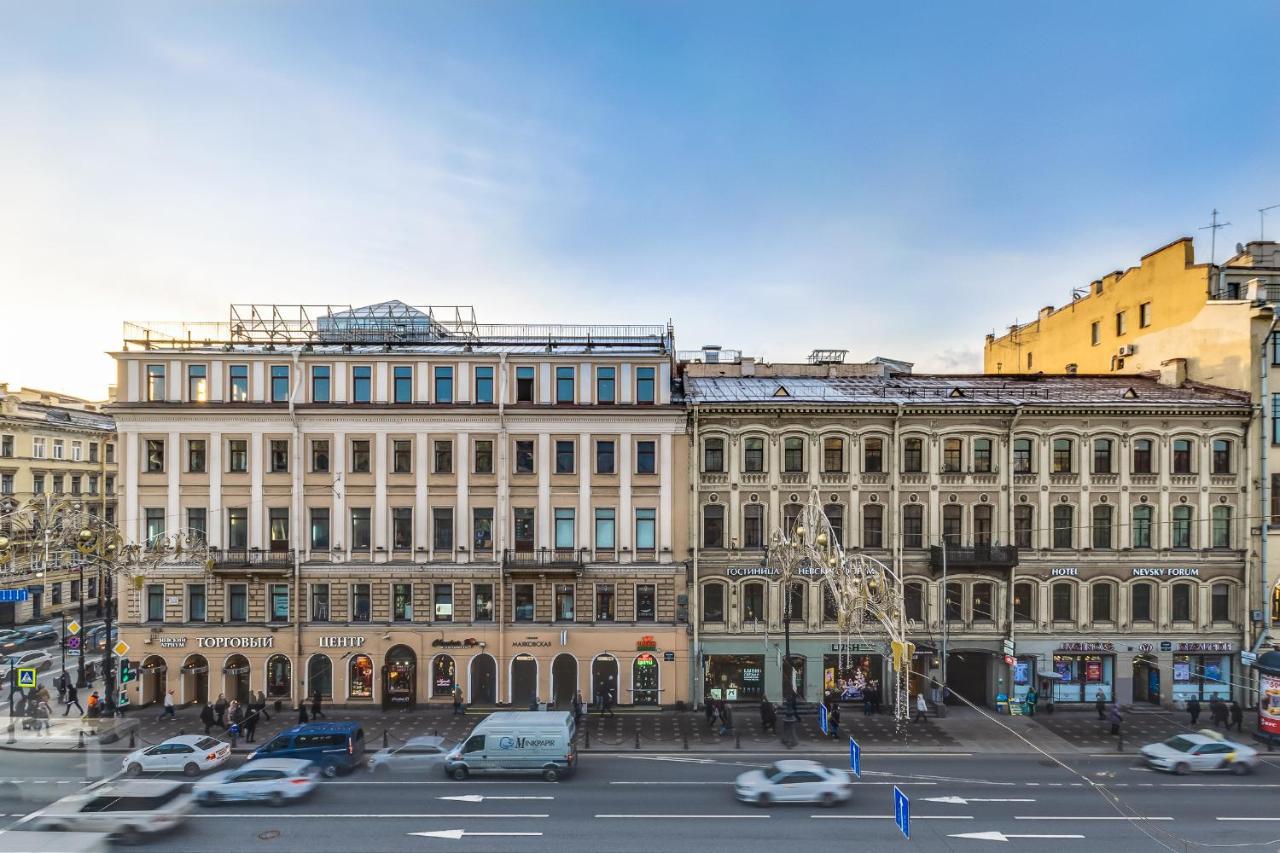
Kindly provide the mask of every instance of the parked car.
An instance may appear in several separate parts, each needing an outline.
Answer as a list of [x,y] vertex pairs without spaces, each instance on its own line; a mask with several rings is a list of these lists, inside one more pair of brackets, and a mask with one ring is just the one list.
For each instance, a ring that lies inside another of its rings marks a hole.
[[784,760],[738,775],[735,784],[735,794],[738,800],[762,806],[791,802],[816,803],[830,807],[849,800],[852,795],[852,779],[847,771],[830,768],[816,762],[804,760]]
[[314,762],[300,759],[261,759],[235,769],[220,771],[203,778],[194,784],[193,793],[199,804],[210,806],[226,802],[253,800],[263,800],[274,806],[284,805],[287,801],[300,799],[311,794],[318,784],[319,769]]
[[27,650],[9,654],[0,664],[0,678],[7,683],[10,669],[33,667],[39,672],[47,671],[53,667],[54,659],[52,655],[42,650]]
[[178,826],[194,804],[190,783],[164,780],[118,780],[86,788],[65,797],[34,813],[28,828],[38,831],[104,832],[126,841],[136,840],[143,835],[168,831]]
[[124,771],[131,776],[137,776],[146,771],[171,772],[182,772],[189,776],[194,776],[201,772],[219,767],[229,759],[231,754],[230,744],[205,735],[180,735],[168,739],[159,744],[133,751],[124,757],[122,764]]
[[1162,742],[1144,746],[1141,751],[1142,759],[1153,769],[1169,771],[1177,775],[1183,775],[1191,771],[1228,771],[1238,774],[1251,773],[1259,761],[1258,753],[1255,749],[1226,739],[1217,731],[1206,729],[1193,734],[1176,735]]
[[378,750],[371,755],[368,762],[370,771],[377,774],[383,774],[395,772],[427,773],[444,769],[447,754],[457,745],[436,736],[411,737],[403,746]]
[[284,731],[249,755],[247,762],[271,758],[287,758],[300,759],[316,763],[321,773],[327,777],[335,776],[340,772],[349,772],[364,764],[365,748],[363,729],[355,722],[304,723]]

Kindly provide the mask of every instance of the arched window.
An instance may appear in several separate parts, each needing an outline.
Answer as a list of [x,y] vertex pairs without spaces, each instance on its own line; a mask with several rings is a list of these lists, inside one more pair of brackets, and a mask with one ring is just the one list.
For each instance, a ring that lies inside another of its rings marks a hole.
[[1056,504],[1053,508],[1053,549],[1070,549],[1074,547],[1074,514],[1073,507],[1068,504]]
[[1074,609],[1075,588],[1074,584],[1068,581],[1060,581],[1053,584],[1051,588],[1051,597],[1052,617],[1053,621],[1069,622],[1074,620],[1075,607]]
[[956,473],[963,471],[963,441],[958,438],[948,438],[943,441],[942,473]]
[[1212,548],[1231,548],[1231,531],[1232,509],[1228,506],[1219,505],[1214,507],[1212,511]]
[[822,617],[824,622],[829,623],[838,623],[839,615],[839,608],[835,597],[829,585],[821,583],[822,597]]
[[823,443],[823,471],[827,473],[843,472],[845,470],[844,463],[844,439],[837,436],[824,438]]
[[1014,507],[1014,543],[1017,548],[1030,549],[1034,547],[1034,508],[1028,504],[1020,504]]
[[838,504],[828,504],[824,506],[824,513],[832,529],[835,541],[835,543],[843,546],[845,544],[844,535],[844,509],[842,505]]
[[942,521],[943,531],[943,540],[948,547],[959,547],[962,541],[963,529],[963,508],[957,504],[948,504],[943,507]]
[[868,473],[882,473],[884,469],[883,462],[883,440],[878,437],[872,437],[864,440],[863,445],[863,472]]
[[863,509],[862,547],[867,548],[883,548],[883,505],[877,504],[867,504]]
[[903,507],[903,548],[924,548],[924,514],[923,507],[918,504],[909,504]]
[[1113,473],[1113,440],[1106,438],[1100,438],[1093,441],[1093,474],[1108,474]]
[[764,508],[763,504],[746,504],[743,509],[743,547],[747,549],[758,549],[763,548],[765,543]]
[[306,692],[313,695],[318,690],[323,698],[333,698],[332,662],[326,655],[318,654],[311,657],[308,663]]
[[904,586],[904,615],[907,620],[919,622],[924,622],[924,584],[916,582],[907,582]]
[[799,473],[805,471],[804,460],[804,452],[805,440],[801,437],[792,436],[784,439],[783,454],[783,471],[787,473]]
[[1112,528],[1113,506],[1106,504],[1097,504],[1092,509],[1092,548],[1097,549],[1110,549],[1112,545]]
[[291,664],[289,658],[284,655],[277,654],[271,656],[267,662],[267,686],[266,693],[269,698],[287,698],[291,696]]
[[1135,549],[1150,549],[1152,545],[1152,532],[1153,508],[1146,505],[1139,505],[1134,507],[1132,512],[1131,547]]
[[902,470],[907,473],[919,473],[924,471],[923,462],[923,440],[919,438],[906,438],[903,442],[903,461]]
[[725,588],[724,584],[718,583],[708,583],[703,588],[702,605],[704,622],[724,622]]
[[1018,621],[1034,621],[1036,617],[1035,598],[1035,586],[1028,582],[1014,583],[1013,593],[1014,597],[1013,607],[1014,611],[1014,619]]
[[703,471],[711,473],[724,473],[724,438],[706,438],[704,444]]
[[1154,474],[1153,461],[1153,443],[1151,439],[1140,438],[1134,440],[1132,452],[1132,474]]
[[1174,622],[1182,622],[1191,621],[1193,617],[1193,599],[1194,587],[1192,583],[1185,582],[1174,584],[1171,589],[1171,616]]
[[1213,622],[1231,622],[1230,601],[1230,585],[1226,583],[1215,583],[1211,589],[1211,617]]
[[741,617],[744,623],[751,623],[759,621],[767,621],[765,590],[765,585],[761,582],[751,582],[743,585],[741,589]]
[[1114,621],[1114,588],[1111,583],[1104,581],[1096,581],[1091,586],[1091,619],[1094,623]]
[[1188,439],[1174,439],[1172,446],[1172,474],[1192,474],[1192,441]]
[[759,473],[764,471],[764,439],[760,437],[745,437],[743,441],[743,471],[747,473]]
[[1180,504],[1172,509],[1171,542],[1171,547],[1184,549],[1192,547],[1192,507]]
[[1068,438],[1059,438],[1053,440],[1052,451],[1052,473],[1070,473],[1074,472],[1073,456],[1074,444],[1073,440]]
[[372,660],[366,655],[356,655],[351,658],[349,669],[349,698],[373,698],[373,683],[374,677]]
[[1154,585],[1148,582],[1140,582],[1133,585],[1130,590],[1131,622],[1154,622],[1152,605],[1154,597]]
[[1225,439],[1215,439],[1212,443],[1212,460],[1211,473],[1224,475],[1232,473],[1232,441]]
[[723,504],[716,503],[703,506],[703,548],[717,549],[725,547],[724,512]]

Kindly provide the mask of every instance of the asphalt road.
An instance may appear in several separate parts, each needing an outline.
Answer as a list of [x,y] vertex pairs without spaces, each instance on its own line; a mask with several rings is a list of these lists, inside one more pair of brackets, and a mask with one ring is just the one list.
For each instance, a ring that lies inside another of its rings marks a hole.
[[[1280,758],[1248,778],[1219,775],[1172,777],[1135,767],[1132,756],[1071,757],[1069,768],[1037,755],[867,754],[852,803],[831,810],[799,805],[761,809],[734,802],[731,781],[739,773],[774,756],[737,755],[586,755],[578,775],[554,785],[530,778],[475,779],[459,783],[440,778],[373,779],[363,773],[325,782],[312,800],[282,809],[240,805],[198,810],[178,832],[146,842],[143,849],[189,853],[369,851],[607,851],[645,853],[660,850],[706,853],[789,850],[814,844],[816,850],[1008,850],[1103,851],[1185,850],[1188,844],[1259,845],[1252,849],[1275,850],[1280,843]],[[20,828],[26,815],[71,790],[87,776],[117,770],[120,757],[109,756],[95,769],[92,756],[1,754],[5,775],[16,781],[0,788],[0,809],[5,827]],[[892,790],[896,784],[911,798],[912,836],[908,843],[893,824]],[[478,834],[458,838],[414,836],[410,833],[452,830]],[[1007,839],[961,837],[973,833],[1002,833]],[[477,802],[446,799],[469,795],[485,798]]]

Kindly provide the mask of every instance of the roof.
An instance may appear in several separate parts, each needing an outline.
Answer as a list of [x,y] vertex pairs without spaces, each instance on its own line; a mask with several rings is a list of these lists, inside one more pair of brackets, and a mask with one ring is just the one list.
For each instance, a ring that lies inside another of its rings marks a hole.
[[976,405],[1011,406],[1097,406],[1170,408],[1207,405],[1240,409],[1241,415],[1249,411],[1248,393],[1195,383],[1175,387],[1159,383],[1153,375],[1112,376],[1082,375],[949,375],[895,374],[885,377],[688,377],[685,382],[685,399],[693,405],[778,404],[872,405],[879,404],[909,404],[970,408]]

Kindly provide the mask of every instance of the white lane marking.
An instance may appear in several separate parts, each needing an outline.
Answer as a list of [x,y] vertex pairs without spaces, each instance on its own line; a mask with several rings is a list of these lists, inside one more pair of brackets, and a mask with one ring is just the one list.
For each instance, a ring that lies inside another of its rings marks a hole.
[[999,831],[988,831],[982,832],[952,834],[947,837],[989,841],[1007,842],[1011,839],[1083,839],[1085,835],[1075,834],[1051,834],[1039,835],[1017,834],[1006,834]]
[[313,814],[299,813],[219,813],[193,812],[186,815],[190,818],[217,819],[273,819],[277,818],[294,819],[362,818],[395,819],[435,819],[439,818],[458,819],[490,819],[495,818],[506,819],[547,818],[549,814],[485,813],[468,814],[448,813],[375,813],[353,814],[318,813]]
[[1216,817],[1216,821],[1247,822],[1276,821],[1280,821],[1280,817]]
[[406,835],[433,838],[443,838],[457,840],[467,836],[542,836],[542,832],[472,832],[459,829],[452,830],[411,832]]
[[627,755],[621,757],[633,760],[641,760],[671,762],[702,764],[714,764],[719,763],[712,759],[693,758],[658,756],[647,756]]
[[[810,815],[810,819],[834,819],[839,820],[850,819],[854,820],[873,819],[879,819],[890,820],[895,819],[895,815],[891,814],[883,815],[845,815],[816,814]],[[973,820],[975,816],[967,815],[961,816],[957,815],[912,815],[910,820]]]
[[437,797],[436,799],[462,802],[477,803],[487,800],[553,800],[554,796],[490,796],[475,794],[468,795],[448,796]]
[[1036,800],[1031,798],[968,798],[961,796],[944,796],[942,797],[927,797],[922,799],[927,802],[935,802],[951,804],[959,804],[963,805],[972,802],[990,802],[994,803],[1009,802],[1036,802]]
[[[736,783],[729,781],[684,781],[611,781],[607,784],[614,785],[637,786],[668,786],[683,785],[688,786],[725,785],[732,785]],[[888,785],[909,786],[936,786],[939,782],[915,782],[863,781],[858,785]]]
[[355,786],[376,785],[387,785],[391,786],[404,785],[457,785],[464,784],[468,787],[479,785],[535,785],[544,786],[548,784],[541,780],[477,780],[469,779],[464,783],[460,783],[450,780],[432,781],[407,779],[403,780],[349,780],[325,780],[322,785],[329,787],[339,785]]
[[772,815],[748,814],[595,814],[594,817],[600,819],[768,819]]
[[1173,817],[1131,816],[1014,816],[1014,820],[1059,821],[1091,820],[1106,821],[1172,821]]

